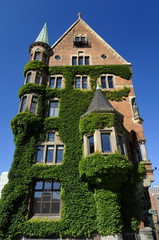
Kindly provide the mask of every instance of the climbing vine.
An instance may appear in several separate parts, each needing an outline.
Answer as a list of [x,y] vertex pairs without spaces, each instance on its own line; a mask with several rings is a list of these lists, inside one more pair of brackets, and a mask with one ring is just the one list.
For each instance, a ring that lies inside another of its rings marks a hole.
[[[92,132],[99,128],[113,126],[120,123],[122,126],[122,118],[118,117],[114,114],[91,114],[82,119],[81,117],[87,110],[93,96],[93,91],[86,91],[77,89],[73,89],[75,74],[87,74],[90,76],[93,90],[98,76],[103,73],[111,73],[125,78],[130,80],[131,74],[131,69],[127,66],[80,66],[52,67],[48,68],[45,64],[39,61],[32,61],[27,64],[24,70],[24,75],[28,70],[49,71],[50,74],[62,74],[65,79],[65,89],[50,89],[47,87],[29,83],[23,86],[19,92],[19,98],[25,94],[36,93],[38,96],[38,107],[36,115],[26,112],[20,113],[15,116],[11,123],[16,147],[14,156],[14,160],[9,173],[9,182],[4,188],[0,204],[0,239],[13,240],[22,235],[31,238],[57,238],[61,237],[65,238],[90,237],[95,233],[103,235],[114,234],[121,231],[126,225],[125,215],[120,213],[120,205],[123,206],[122,200],[119,196],[123,186],[122,183],[129,185],[135,177],[134,171],[135,167],[122,155],[118,153],[105,157],[98,153],[83,159],[83,145],[81,136],[87,132]],[[33,193],[29,190],[33,183],[39,180],[47,180],[53,179],[61,182],[62,186],[61,191],[62,207],[60,220],[51,219],[44,217],[33,219],[30,204],[30,197]],[[65,150],[62,165],[57,165],[35,164],[35,157],[37,145],[45,141],[47,131],[52,131],[57,130],[60,137],[65,146]],[[46,111],[48,100],[55,97],[58,98],[60,105],[58,117],[46,118]],[[120,101],[129,94],[129,89],[125,88],[118,91],[105,92],[108,98],[116,101]],[[133,226],[136,226],[134,222],[138,220],[136,216],[130,210],[129,217],[129,223],[134,219]],[[107,174],[111,178],[112,188],[114,185],[115,192],[110,186]],[[118,188],[114,179],[121,183],[121,188]],[[142,175],[141,168],[137,168],[138,176]],[[129,202],[129,209],[131,210],[134,206]],[[130,172],[131,178],[128,177]]]

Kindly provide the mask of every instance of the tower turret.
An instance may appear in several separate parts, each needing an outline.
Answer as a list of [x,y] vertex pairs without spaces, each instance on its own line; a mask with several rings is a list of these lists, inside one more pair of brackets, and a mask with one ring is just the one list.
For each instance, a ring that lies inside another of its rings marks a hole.
[[52,50],[49,44],[48,32],[46,23],[45,23],[41,31],[35,41],[31,44],[29,49],[30,55],[30,60],[38,60],[42,61],[47,64],[48,64],[49,60],[49,58],[52,54]]

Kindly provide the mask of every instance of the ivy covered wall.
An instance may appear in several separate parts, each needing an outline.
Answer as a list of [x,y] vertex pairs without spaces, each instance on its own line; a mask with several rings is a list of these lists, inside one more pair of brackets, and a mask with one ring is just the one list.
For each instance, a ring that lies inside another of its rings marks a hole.
[[[104,118],[96,115],[95,118],[97,122],[93,127],[86,124],[84,120],[80,121],[80,116],[85,113],[89,105],[93,95],[94,91],[86,91],[77,89],[73,89],[74,78],[75,74],[87,74],[92,76],[92,89],[94,90],[97,77],[102,73],[110,73],[124,77],[129,80],[131,73],[129,66],[82,66],[78,67],[74,66],[70,67],[49,67],[50,74],[62,74],[65,79],[65,89],[50,89],[45,86],[40,86],[28,83],[21,88],[19,92],[19,98],[25,94],[34,93],[38,94],[38,109],[36,115],[26,112],[17,114],[11,123],[16,147],[14,155],[14,160],[9,175],[9,182],[4,188],[2,196],[0,200],[0,240],[14,240],[19,236],[51,238],[62,237],[74,237],[72,238],[90,237],[94,234],[106,235],[124,231],[137,231],[138,219],[137,212],[131,200],[132,196],[136,204],[135,189],[136,183],[140,176],[145,170],[136,167],[124,156],[118,153],[112,154],[107,157],[103,157],[99,153],[87,158],[83,158],[83,147],[81,134],[89,131],[93,131],[99,127],[111,127],[118,120],[110,114],[105,114]],[[61,182],[62,187],[61,192],[62,205],[61,218],[58,220],[50,220],[46,217],[42,218],[32,219],[28,211],[29,201],[31,194],[30,190],[32,183],[38,180],[47,180],[53,179]],[[58,165],[35,164],[35,156],[37,144],[41,141],[45,141],[46,131],[57,129],[65,148],[62,164]],[[49,99],[53,99],[54,97],[58,98],[60,103],[59,116],[55,117],[46,118],[46,111]],[[122,101],[129,93],[129,89],[125,88],[123,90],[106,92],[106,96],[112,96],[111,100]],[[34,67],[34,70],[40,70],[35,61],[31,61],[25,68],[25,73]],[[131,197],[126,198],[123,189],[131,187]],[[129,206],[126,216],[121,210],[125,204]],[[46,70],[44,65],[41,70]],[[99,118],[102,123],[102,126],[99,123]],[[114,178],[113,185],[110,184]]]

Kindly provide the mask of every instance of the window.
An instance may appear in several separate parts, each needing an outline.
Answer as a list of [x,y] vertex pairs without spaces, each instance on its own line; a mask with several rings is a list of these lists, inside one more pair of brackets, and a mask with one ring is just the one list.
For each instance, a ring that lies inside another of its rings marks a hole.
[[43,55],[42,61],[45,63],[47,62],[47,56],[44,52]]
[[75,79],[75,88],[78,89],[87,89],[88,85],[87,87],[88,84],[87,83],[87,76],[76,76]]
[[119,150],[121,154],[125,155],[124,146],[123,140],[122,136],[118,135],[118,144]]
[[40,52],[35,52],[34,59],[35,60],[40,60]]
[[113,76],[101,76],[101,78],[100,79],[102,88],[106,88],[109,89],[114,88],[113,80]]
[[49,86],[50,88],[54,88],[61,89],[62,87],[62,77],[60,76],[54,76],[56,77],[51,77],[49,82]]
[[26,96],[22,98],[21,107],[20,108],[20,112],[24,112],[26,108],[27,97]]
[[110,134],[108,133],[101,133],[101,138],[102,152],[106,152],[111,151],[110,140]]
[[51,117],[57,117],[58,115],[58,101],[50,101],[49,106],[49,111],[48,116]]
[[90,57],[88,56],[73,56],[72,59],[72,65],[90,65]]
[[36,113],[37,104],[38,98],[39,97],[34,96],[33,95],[31,104],[30,109],[31,114],[32,113]]
[[31,79],[31,73],[28,73],[26,77],[26,83],[30,83]]
[[61,185],[59,182],[50,180],[46,180],[44,181],[40,181],[36,182],[33,195],[33,215],[49,215],[58,216],[60,213],[61,204],[60,195],[60,191]]
[[40,84],[40,75],[38,74],[36,74],[35,80],[35,84],[39,84],[38,85]]
[[64,146],[62,142],[58,136],[58,135],[55,134],[55,132],[50,132],[48,133],[47,134],[47,141],[43,144],[38,146],[37,148],[36,159],[36,163],[45,163],[52,164],[61,163],[62,161],[64,149]]
[[88,44],[87,37],[87,36],[82,34],[78,34],[74,36],[74,45],[80,47],[82,47]]
[[55,139],[55,132],[49,132],[47,137],[47,141],[54,141]]
[[44,146],[38,146],[37,151],[36,163],[37,162],[42,162],[43,160],[44,150]]
[[90,136],[88,137],[89,147],[89,154],[95,153],[94,152],[94,136]]
[[61,56],[60,55],[56,55],[55,58],[56,60],[60,60],[61,58]]
[[64,149],[64,146],[62,145],[47,145],[45,146],[38,146],[37,151],[36,162],[39,163],[54,163],[52,164],[61,163],[62,161]]

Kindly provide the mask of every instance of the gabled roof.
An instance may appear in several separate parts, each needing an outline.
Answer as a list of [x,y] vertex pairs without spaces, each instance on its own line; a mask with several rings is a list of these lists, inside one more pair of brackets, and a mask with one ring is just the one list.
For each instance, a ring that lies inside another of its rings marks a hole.
[[36,42],[41,42],[45,43],[49,45],[49,43],[48,32],[46,23],[45,23],[41,31],[35,41]]
[[130,65],[130,63],[129,63],[116,52],[109,44],[94,31],[81,17],[81,16],[79,13],[78,18],[70,27],[52,46],[53,50],[62,40],[75,26],[81,22],[81,23],[95,35],[96,35],[96,36],[102,43],[104,45],[111,51],[112,51],[115,56],[120,59],[123,63],[124,64]]

